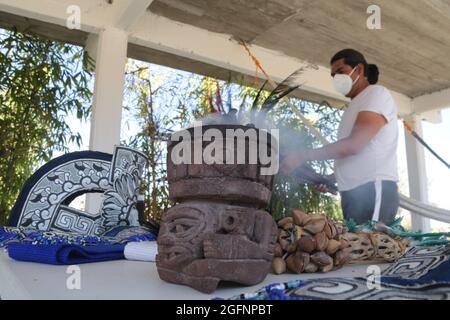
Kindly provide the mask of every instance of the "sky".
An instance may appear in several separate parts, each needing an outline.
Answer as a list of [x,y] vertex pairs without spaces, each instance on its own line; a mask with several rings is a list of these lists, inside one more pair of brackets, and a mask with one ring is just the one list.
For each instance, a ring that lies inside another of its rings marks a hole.
[[[428,191],[429,203],[433,205],[441,208],[450,210],[450,198],[449,194],[450,186],[450,170],[438,160],[429,152],[425,149],[425,158],[428,182]],[[442,123],[438,124],[434,124],[423,121],[423,139],[442,157],[448,162],[450,162],[450,149],[448,146],[450,142],[450,108],[442,110]],[[399,188],[401,193],[408,195],[408,187],[407,164],[406,160],[404,134],[403,124],[399,120],[399,138],[398,155],[399,181]],[[70,151],[88,150],[89,144],[89,136],[90,126],[89,122],[81,122],[73,115],[68,115],[67,122],[73,131],[80,132],[84,144],[80,147],[73,145],[69,146]],[[139,131],[135,124],[128,120],[131,117],[124,111],[122,127],[122,139],[128,138],[131,133]],[[433,230],[448,230],[450,226],[433,220],[431,226]],[[404,211],[402,213],[405,217],[405,226],[409,227],[410,222],[409,214]]]

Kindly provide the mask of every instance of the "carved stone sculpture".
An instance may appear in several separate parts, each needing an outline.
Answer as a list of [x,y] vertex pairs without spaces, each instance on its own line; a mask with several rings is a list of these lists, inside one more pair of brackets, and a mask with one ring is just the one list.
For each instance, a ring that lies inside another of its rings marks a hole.
[[[170,195],[172,199],[181,203],[171,208],[163,215],[158,240],[157,268],[160,278],[166,281],[190,286],[195,289],[207,293],[213,292],[221,281],[229,281],[247,285],[254,285],[263,281],[266,275],[270,272],[277,232],[277,227],[270,214],[262,210],[268,203],[271,194],[273,175],[260,175],[260,162],[253,164],[247,162],[243,164],[232,163],[222,164],[175,164],[173,160],[173,149],[176,143],[170,142],[168,150],[168,171]],[[227,150],[226,137],[221,141],[225,153],[244,152],[248,153],[252,150],[248,139],[243,149]],[[223,133],[228,129],[257,130],[251,127],[218,125],[213,127]],[[269,146],[269,152],[277,152],[276,147],[270,137],[266,140],[258,138],[258,147],[262,142]],[[201,143],[203,150],[210,144]],[[211,127],[203,127],[203,133]],[[192,129],[187,129],[188,133],[193,135]],[[202,137],[195,137],[193,143]]]

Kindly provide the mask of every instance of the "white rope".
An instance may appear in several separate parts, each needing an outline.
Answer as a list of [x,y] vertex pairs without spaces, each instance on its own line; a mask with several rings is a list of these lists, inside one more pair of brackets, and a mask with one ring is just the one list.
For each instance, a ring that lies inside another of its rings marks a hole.
[[413,199],[407,197],[403,195],[400,195],[400,207],[401,207],[411,212],[419,215],[425,217],[435,220],[447,223],[450,223],[450,211],[448,210],[437,208],[433,206],[427,205],[423,203]]

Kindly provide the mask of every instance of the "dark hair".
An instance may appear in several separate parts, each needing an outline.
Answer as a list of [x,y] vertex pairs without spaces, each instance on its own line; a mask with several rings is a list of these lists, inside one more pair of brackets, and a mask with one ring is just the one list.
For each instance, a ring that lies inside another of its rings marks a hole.
[[365,74],[370,84],[377,84],[379,76],[379,71],[378,67],[374,64],[368,64],[363,54],[353,49],[344,49],[335,54],[329,63],[332,64],[338,60],[343,59],[345,64],[349,65],[354,68],[360,63],[364,65],[365,70]]

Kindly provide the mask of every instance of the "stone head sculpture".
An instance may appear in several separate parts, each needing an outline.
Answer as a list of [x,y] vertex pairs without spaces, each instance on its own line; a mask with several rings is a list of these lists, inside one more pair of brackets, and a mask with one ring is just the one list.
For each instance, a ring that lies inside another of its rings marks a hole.
[[270,270],[277,230],[272,218],[267,212],[247,207],[229,206],[218,204],[194,201],[181,204],[169,210],[163,219],[158,240],[158,248],[157,265],[160,276],[163,280],[188,285],[202,292],[213,292],[221,280],[235,282],[247,285],[252,285],[261,282]]
[[[271,216],[263,210],[270,199],[273,175],[260,175],[260,163],[226,164],[187,163],[175,164],[171,157],[174,143],[169,145],[168,167],[169,187],[170,195],[173,200],[181,203],[168,210],[163,216],[158,239],[158,247],[157,266],[160,278],[169,282],[186,285],[203,292],[210,293],[216,289],[220,281],[229,281],[247,285],[253,285],[263,281],[270,270],[277,230],[276,224]],[[224,132],[231,127],[237,127],[245,132],[255,128],[239,126],[220,126],[213,126],[216,131]],[[220,140],[224,144],[218,147],[226,149],[226,136]],[[270,152],[276,152],[274,144],[269,145]],[[209,144],[202,142],[201,146],[205,151]],[[250,150],[247,143],[243,151],[248,154]],[[267,139],[259,139],[257,143],[267,143]],[[230,154],[236,153],[236,150],[225,150]],[[208,128],[204,128],[203,135]]]

